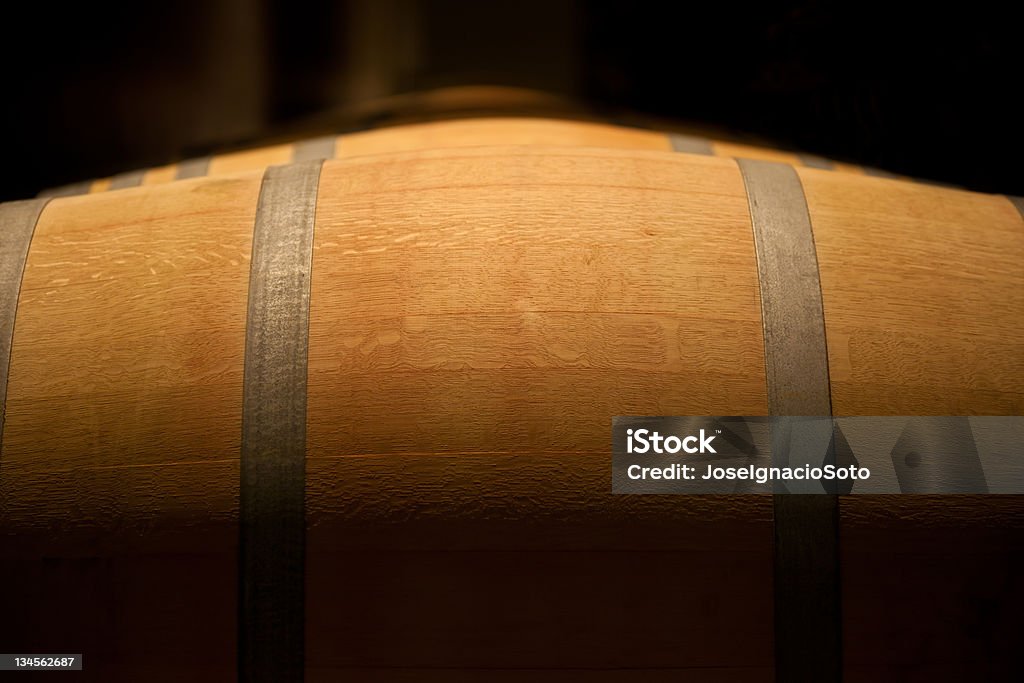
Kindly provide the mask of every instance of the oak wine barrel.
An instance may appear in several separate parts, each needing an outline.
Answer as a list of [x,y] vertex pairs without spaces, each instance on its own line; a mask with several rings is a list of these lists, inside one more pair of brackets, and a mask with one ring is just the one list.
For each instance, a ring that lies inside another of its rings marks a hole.
[[[1020,415],[1024,397],[1024,217],[1007,198],[855,174],[666,151],[541,145],[470,147],[373,154],[2,206],[5,235],[23,235],[24,258],[6,241],[1,284],[13,310],[0,457],[0,579],[6,587],[0,641],[16,651],[83,651],[87,680],[252,680],[253,642],[277,654],[281,632],[306,680],[770,681],[775,675],[773,498],[766,496],[618,496],[610,494],[609,419],[616,415],[765,415],[772,412],[762,288],[750,191],[769,173],[802,195],[820,280],[830,407],[834,415]],[[1017,496],[852,496],[837,503],[843,680],[961,680],[970,673],[997,678],[1016,660],[1015,568],[1020,559],[1024,504]],[[238,612],[255,590],[292,609],[250,632]],[[268,449],[290,454],[287,462],[266,460]],[[267,566],[283,584],[262,585]],[[965,619],[977,639],[959,636]]]

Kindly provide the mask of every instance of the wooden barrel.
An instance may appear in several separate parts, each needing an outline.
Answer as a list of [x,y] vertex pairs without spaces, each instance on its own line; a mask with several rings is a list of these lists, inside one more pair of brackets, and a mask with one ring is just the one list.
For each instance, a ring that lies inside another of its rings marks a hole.
[[[771,411],[762,291],[746,176],[734,159],[645,150],[531,146],[466,148],[372,155],[4,207],[8,221],[34,225],[16,303],[0,457],[0,579],[6,587],[0,641],[9,652],[82,651],[88,680],[254,680],[243,641],[262,643],[238,617],[260,568],[294,552],[287,534],[280,546],[256,547],[251,530],[296,523],[285,499],[298,489],[304,561],[281,570],[296,592],[277,596],[301,618],[298,655],[306,680],[769,681],[776,677],[773,500],[766,496],[619,496],[610,494],[609,419],[616,415],[763,415]],[[1021,414],[1024,397],[1024,219],[1007,198],[798,167],[820,278],[831,408],[835,415]],[[1018,497],[853,496],[840,501],[842,665],[846,680],[961,680],[973,671],[997,678],[1015,668],[1024,506]],[[264,445],[296,450],[299,467],[252,478]]]
[[319,158],[347,158],[364,155],[445,148],[497,145],[540,145],[577,146],[645,150],[677,151],[738,158],[761,159],[859,174],[888,175],[878,170],[767,147],[704,137],[592,122],[530,117],[484,117],[416,123],[250,148],[148,169],[128,172],[116,176],[73,184],[44,193],[51,196],[99,192],[139,185],[153,185],[191,177],[226,175],[263,169],[269,166]]

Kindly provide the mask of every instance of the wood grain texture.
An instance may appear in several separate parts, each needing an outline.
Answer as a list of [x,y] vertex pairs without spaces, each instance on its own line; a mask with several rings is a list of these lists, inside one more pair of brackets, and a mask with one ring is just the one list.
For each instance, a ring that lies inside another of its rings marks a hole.
[[1022,414],[1024,408],[1024,232],[1014,208],[1001,197],[869,177],[844,176],[800,168],[815,234],[827,331],[833,410],[836,415],[905,414],[909,415]]
[[[325,165],[314,248],[310,340],[309,456],[313,458],[415,450],[430,452],[467,448],[488,452],[539,448],[605,449],[610,408],[638,414],[698,414],[720,408],[764,410],[763,354],[752,238],[737,169],[730,161],[649,153],[562,149],[539,151],[527,149],[427,153]],[[386,403],[399,425],[375,418]]]
[[666,135],[660,132],[605,124],[552,119],[502,118],[493,118],[447,121],[407,125],[344,135],[339,138],[338,158],[393,152],[401,152],[444,147],[467,147],[492,145],[541,145],[578,146],[669,151],[671,146]]
[[[865,176],[843,176],[800,169],[817,244],[829,355],[833,408],[835,415],[1020,415],[1024,407],[1024,227],[1012,204],[998,197]],[[1017,577],[1024,547],[1024,498],[1013,496],[854,496],[841,498],[840,528],[843,582],[845,679],[849,681],[1004,679],[1016,665],[1016,643],[1006,635],[1013,632],[1023,599]]]
[[232,680],[236,661],[237,523],[242,372],[250,242],[260,174],[243,178],[206,179],[54,200],[38,226],[26,267],[14,341],[5,441],[0,461],[0,582],[18,588],[5,601],[0,641],[20,651],[41,652],[58,644],[84,654],[91,681]]
[[[237,467],[248,267],[255,203],[261,176],[195,181],[55,200],[37,229],[26,264],[13,345],[0,489],[5,530],[134,523],[186,514],[199,497],[201,508],[222,516],[234,516],[237,482],[209,476],[210,468]],[[64,499],[53,478],[82,481],[116,470],[116,476],[105,479],[112,488],[69,487]]]
[[[650,666],[702,671],[729,661],[725,647],[709,648],[730,614],[746,613],[744,671],[757,681],[770,676],[770,593],[760,580],[771,568],[770,501],[763,497],[706,499],[611,496],[605,443],[611,416],[619,412],[764,412],[766,401],[753,247],[738,170],[728,161],[652,152],[507,148],[372,156],[328,163],[320,199],[311,311],[310,430],[307,498],[311,511],[308,622],[310,667],[325,671],[421,666],[543,667],[568,680],[590,665],[638,681]],[[18,556],[54,555],[80,586],[105,592],[116,574],[77,575],[73,556],[156,556],[181,572],[197,571],[215,549],[233,548],[237,502],[240,377],[248,251],[259,176],[187,181],[59,201],[33,244],[15,347],[15,400],[4,456],[4,527],[17,531],[4,552]],[[606,582],[636,566],[630,551],[645,553],[649,578],[706,586],[667,598],[649,582],[602,608],[592,597]],[[156,617],[160,630],[182,626],[180,614],[199,615],[211,643],[228,642],[217,629],[234,603],[230,592],[205,607],[190,599],[176,612]],[[117,642],[149,647],[118,624],[103,624]],[[171,596],[185,586],[185,576],[168,582]],[[493,603],[494,620],[484,619],[480,601]],[[637,603],[649,626],[632,625]],[[108,663],[121,645],[99,650]],[[408,645],[392,654],[386,644],[404,640]]]
[[[744,641],[758,644],[741,661],[770,677],[770,590],[756,578],[771,569],[770,498],[737,498],[627,497],[610,495],[607,448],[610,419],[615,414],[710,414],[733,410],[766,411],[757,278],[745,196],[737,168],[728,160],[650,152],[522,147],[439,151],[329,162],[323,170],[314,248],[309,361],[307,493],[309,594],[343,590],[346,611],[312,600],[307,604],[309,666],[338,670],[369,667],[698,668],[731,664],[725,647],[706,634],[726,628],[682,591],[669,594],[653,586],[689,585],[743,617]],[[607,589],[609,580],[640,565],[646,580],[630,594]]]

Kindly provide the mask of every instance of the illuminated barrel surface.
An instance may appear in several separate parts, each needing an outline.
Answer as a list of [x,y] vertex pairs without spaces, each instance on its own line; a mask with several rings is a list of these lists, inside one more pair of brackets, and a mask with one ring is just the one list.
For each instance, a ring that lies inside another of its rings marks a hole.
[[[773,506],[769,496],[612,496],[609,426],[614,415],[760,415],[769,411],[757,259],[743,175],[733,159],[655,151],[534,146],[445,149],[325,161],[319,174],[310,265],[304,466],[304,655],[306,680],[773,681]],[[251,256],[263,171],[50,200],[36,222],[17,301],[0,456],[0,571],[5,593],[0,639],[10,651],[83,651],[86,675],[102,680],[234,680],[237,671],[240,486]],[[825,322],[832,412],[836,415],[1021,414],[1024,401],[1024,219],[1004,197],[798,167],[814,237]],[[1019,566],[1024,507],[1018,497],[851,496],[840,500],[843,664],[846,680],[880,680],[893,673],[938,681],[1003,672],[1015,653]]]
[[680,151],[691,153],[770,160],[801,166],[817,167],[857,174],[881,174],[877,170],[846,163],[760,146],[602,123],[531,117],[479,117],[407,124],[233,151],[145,170],[128,172],[117,176],[78,183],[44,193],[59,195],[100,192],[140,185],[160,184],[193,177],[227,175],[263,169],[269,166],[319,158],[345,158],[373,154],[427,150],[437,148],[473,147],[495,145],[536,145],[581,146],[643,150]]

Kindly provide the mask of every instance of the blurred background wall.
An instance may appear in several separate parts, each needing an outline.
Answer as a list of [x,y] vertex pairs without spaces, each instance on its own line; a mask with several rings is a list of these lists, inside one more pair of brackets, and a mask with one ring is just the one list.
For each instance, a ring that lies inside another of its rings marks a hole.
[[31,196],[44,187],[155,165],[302,130],[302,121],[367,100],[443,86],[487,84],[532,88],[570,98],[613,118],[627,112],[718,127],[770,143],[985,191],[1024,194],[1024,178],[1017,168],[1021,151],[1021,15],[1016,3],[936,3],[787,1],[743,5],[712,0],[701,2],[509,0],[211,0],[161,3],[5,3],[2,10],[4,175],[0,200]]

